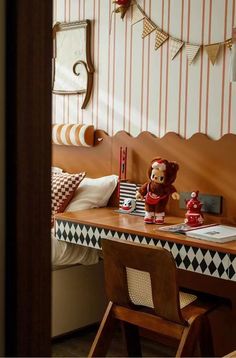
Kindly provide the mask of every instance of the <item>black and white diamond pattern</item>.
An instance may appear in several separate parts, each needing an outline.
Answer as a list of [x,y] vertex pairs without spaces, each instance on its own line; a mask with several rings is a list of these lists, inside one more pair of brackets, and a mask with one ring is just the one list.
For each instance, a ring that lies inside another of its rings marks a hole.
[[73,243],[98,249],[101,249],[101,239],[106,238],[116,238],[122,240],[126,240],[138,243],[161,247],[165,248],[172,253],[178,268],[215,277],[225,279],[236,281],[236,256],[211,250],[194,247],[159,239],[155,239],[148,237],[111,230],[94,226],[86,225],[77,223],[73,223],[61,220],[56,220],[56,239]]
[[236,281],[236,255],[234,255],[230,254],[229,257],[230,255],[229,270],[229,279],[233,281]]

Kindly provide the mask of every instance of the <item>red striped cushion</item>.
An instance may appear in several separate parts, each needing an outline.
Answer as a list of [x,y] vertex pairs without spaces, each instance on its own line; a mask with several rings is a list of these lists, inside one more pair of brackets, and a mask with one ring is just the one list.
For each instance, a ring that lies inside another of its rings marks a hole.
[[56,213],[63,212],[69,203],[73,196],[76,189],[85,176],[85,172],[76,174],[62,173],[52,173],[51,194],[51,224],[53,225],[54,221],[54,217]]

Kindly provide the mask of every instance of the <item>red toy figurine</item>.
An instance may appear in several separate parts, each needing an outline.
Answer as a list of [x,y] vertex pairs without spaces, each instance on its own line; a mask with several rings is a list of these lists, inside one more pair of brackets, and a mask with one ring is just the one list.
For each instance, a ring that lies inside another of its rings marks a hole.
[[173,184],[176,178],[177,172],[179,168],[178,164],[174,162],[170,162],[164,159],[156,158],[151,161],[148,171],[148,175],[149,181],[142,185],[139,189],[136,194],[136,199],[142,200],[145,199],[145,213],[144,222],[147,224],[164,224],[165,209],[170,195],[174,200],[179,200],[179,195],[176,190]]
[[186,224],[192,227],[194,227],[202,225],[204,220],[201,211],[202,206],[202,202],[199,201],[198,197],[199,191],[193,191],[191,194],[191,199],[187,200],[186,201],[186,206],[188,210],[187,211],[185,215],[186,218],[185,221]]

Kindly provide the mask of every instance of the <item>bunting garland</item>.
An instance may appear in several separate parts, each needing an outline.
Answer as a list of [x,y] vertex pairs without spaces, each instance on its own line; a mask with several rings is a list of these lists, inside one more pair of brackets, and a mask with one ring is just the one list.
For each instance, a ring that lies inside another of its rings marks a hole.
[[[144,11],[137,2],[137,0],[118,0],[114,2],[119,5],[122,3],[126,3],[125,13],[122,17],[123,18],[126,12],[129,7],[132,7],[132,15],[131,24],[134,25],[139,22],[143,20],[143,24],[142,39],[143,39],[149,35],[155,30],[155,50],[158,50],[169,38],[170,44],[170,56],[172,61],[184,47],[185,48],[188,61],[190,66],[195,60],[200,49],[203,48],[206,52],[213,66],[216,62],[217,58],[221,46],[224,45],[231,50],[232,48],[232,38],[228,39],[224,42],[209,44],[207,45],[187,43],[179,39],[173,37],[166,33],[149,18]],[[120,8],[113,10],[116,12],[120,11]]]
[[173,60],[180,50],[184,44],[184,42],[174,38],[170,38],[170,48],[171,56],[171,60]]
[[132,25],[133,25],[144,19],[145,16],[143,14],[138,8],[137,6],[132,6],[132,19],[131,21]]
[[191,65],[195,58],[200,48],[200,46],[199,45],[195,45],[188,43],[185,44],[186,50],[186,52],[189,64]]
[[220,45],[221,44],[214,44],[210,45],[205,45],[204,47],[207,52],[209,58],[212,64],[214,65],[219,51]]
[[151,21],[151,20],[145,17],[143,23],[143,27],[142,38],[145,38],[147,36],[156,29],[155,23],[154,25]]
[[156,50],[168,39],[169,35],[163,32],[158,29],[157,28],[156,33],[155,46],[155,50]]
[[230,49],[232,49],[233,42],[232,39],[233,38],[229,39],[225,41],[225,45]]

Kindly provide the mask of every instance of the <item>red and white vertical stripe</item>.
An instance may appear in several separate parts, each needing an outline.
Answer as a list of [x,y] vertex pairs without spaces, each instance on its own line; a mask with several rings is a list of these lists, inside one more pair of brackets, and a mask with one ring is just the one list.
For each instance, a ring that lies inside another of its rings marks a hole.
[[[92,23],[91,51],[95,70],[92,96],[85,110],[81,110],[84,95],[53,95],[53,105],[52,116],[53,123],[64,123],[93,124],[97,128],[105,130],[108,134],[113,135],[121,130],[125,130],[134,136],[146,130],[158,136],[162,136],[169,132],[175,132],[186,138],[191,137],[194,133],[201,132],[207,134],[216,140],[226,133],[236,133],[236,85],[230,82],[230,51],[222,45],[215,66],[211,64],[206,53],[201,49],[193,64],[189,65],[186,58],[185,46],[173,60],[170,59],[170,50],[168,40],[155,52],[155,31],[142,40],[142,21],[131,26],[131,11],[128,11],[122,22],[119,14],[113,14],[111,22],[111,14],[114,6],[110,0],[54,0],[53,22],[75,21],[90,19]],[[200,1],[188,0],[139,0],[138,2],[153,22],[172,36],[195,44],[221,42],[231,37],[233,25],[236,25],[236,9],[235,0],[227,0],[223,1],[215,0]]]

